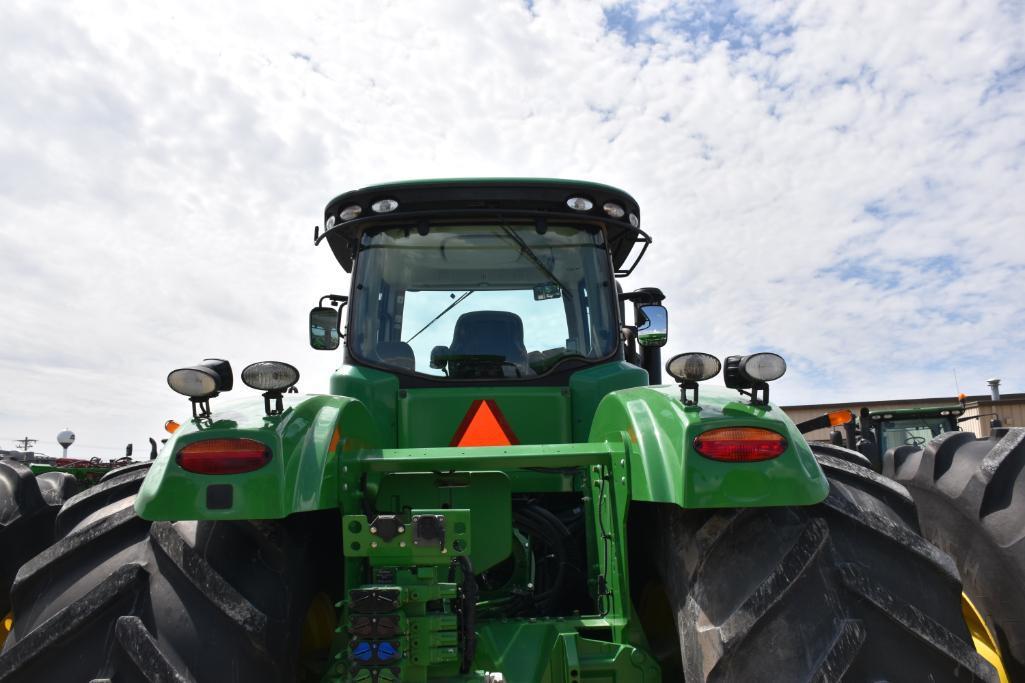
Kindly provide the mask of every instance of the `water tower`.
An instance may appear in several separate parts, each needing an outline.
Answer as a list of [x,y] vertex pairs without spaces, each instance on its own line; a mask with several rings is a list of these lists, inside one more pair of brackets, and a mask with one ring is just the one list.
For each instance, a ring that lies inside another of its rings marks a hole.
[[75,442],[75,434],[67,428],[57,435],[57,441],[63,448],[63,457],[67,459],[67,450]]

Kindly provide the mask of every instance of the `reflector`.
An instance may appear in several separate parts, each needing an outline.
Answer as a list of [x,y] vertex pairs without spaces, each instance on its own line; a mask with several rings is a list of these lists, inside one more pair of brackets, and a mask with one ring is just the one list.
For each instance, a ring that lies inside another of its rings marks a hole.
[[241,438],[211,439],[191,443],[182,448],[178,453],[176,459],[179,465],[187,471],[200,474],[222,475],[244,473],[254,471],[266,465],[271,460],[271,452],[268,446],[256,440]]
[[710,430],[695,437],[693,444],[698,453],[711,459],[728,462],[754,462],[768,460],[779,456],[787,449],[787,441],[782,435],[767,429],[751,427],[729,427]]

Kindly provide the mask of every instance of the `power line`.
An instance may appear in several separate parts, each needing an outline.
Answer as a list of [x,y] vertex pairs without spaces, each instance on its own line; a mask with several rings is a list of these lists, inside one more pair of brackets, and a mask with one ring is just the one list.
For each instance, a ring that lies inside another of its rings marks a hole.
[[[81,448],[108,450],[124,451],[125,446],[104,446],[84,444],[76,441],[74,446]],[[16,443],[21,443],[27,440],[31,442],[31,445],[37,443],[48,443],[58,445],[61,445],[57,441],[30,439],[19,439],[11,437],[0,437],[0,440],[13,441]],[[24,450],[24,448],[18,447]]]

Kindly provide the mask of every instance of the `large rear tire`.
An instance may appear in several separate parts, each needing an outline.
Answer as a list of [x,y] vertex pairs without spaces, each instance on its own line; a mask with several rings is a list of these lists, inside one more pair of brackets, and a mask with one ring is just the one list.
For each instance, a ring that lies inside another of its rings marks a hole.
[[923,534],[933,543],[952,555],[960,570],[966,593],[985,618],[996,638],[1009,678],[1014,681],[1025,681],[1025,509],[1025,428],[1011,428],[990,439],[978,439],[968,432],[949,432],[936,437],[923,449],[898,448],[884,455],[884,473],[893,477],[907,488],[916,501]]
[[295,678],[302,620],[317,588],[316,563],[309,560],[315,520],[294,518],[281,521],[149,522],[137,516],[132,505],[147,470],[131,468],[68,500],[56,520],[59,541],[22,567],[13,586],[14,628],[0,656],[0,682],[85,680],[140,681],[287,681]]
[[824,503],[807,507],[733,509],[713,511],[687,511],[674,506],[658,506],[655,516],[657,565],[677,627],[684,676],[688,682],[773,680],[786,681],[996,681],[996,672],[975,652],[960,609],[960,582],[952,559],[918,536],[913,502],[903,488],[863,467],[820,453],[817,458],[830,481],[830,492]]
[[62,504],[79,490],[79,483],[71,474],[60,472],[50,472],[37,475],[27,466],[22,463],[4,459],[0,463],[0,620],[10,611],[10,589],[19,568],[54,541],[54,520]]

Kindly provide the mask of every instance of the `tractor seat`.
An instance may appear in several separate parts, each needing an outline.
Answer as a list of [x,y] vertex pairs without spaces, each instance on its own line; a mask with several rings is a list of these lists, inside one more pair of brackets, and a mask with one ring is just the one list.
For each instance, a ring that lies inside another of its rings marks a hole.
[[415,371],[415,357],[414,352],[409,344],[401,341],[379,342],[376,349],[377,359],[383,364],[404,369],[410,371]]
[[[452,342],[448,353],[453,356],[497,356],[504,359],[504,364],[492,368],[496,377],[532,376],[536,373],[529,366],[527,353],[523,341],[523,324],[521,318],[513,313],[501,311],[477,311],[462,314],[455,323]],[[478,376],[483,366],[480,361],[464,361],[452,360],[449,365],[450,377],[469,377]]]

